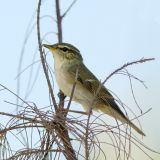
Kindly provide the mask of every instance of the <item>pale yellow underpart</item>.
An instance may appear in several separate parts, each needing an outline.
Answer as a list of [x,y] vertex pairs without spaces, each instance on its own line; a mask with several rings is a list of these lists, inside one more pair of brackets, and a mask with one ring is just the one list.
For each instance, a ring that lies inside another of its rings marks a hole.
[[[71,79],[67,71],[67,65],[63,63],[63,65],[57,61],[59,61],[60,60],[55,58],[55,74],[56,80],[58,84],[58,85],[60,88],[64,93],[66,95],[70,97],[71,95],[71,91],[72,93],[73,86],[75,79]],[[89,107],[91,107],[93,100],[93,95],[79,83],[77,83],[74,91],[73,98],[74,101],[78,102],[83,105],[84,108],[87,112],[89,109]]]

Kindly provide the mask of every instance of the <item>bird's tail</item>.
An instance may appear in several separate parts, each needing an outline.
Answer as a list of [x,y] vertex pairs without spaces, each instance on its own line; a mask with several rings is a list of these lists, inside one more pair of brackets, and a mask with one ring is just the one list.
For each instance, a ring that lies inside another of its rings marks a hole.
[[129,126],[133,128],[135,130],[140,134],[143,136],[146,136],[143,131],[134,124],[129,120],[127,119],[126,121],[128,125],[129,123]]
[[116,105],[116,108],[108,107],[104,106],[106,107],[102,107],[100,110],[104,113],[105,113],[118,120],[122,122],[122,123],[126,123],[127,124],[132,128],[137,131],[137,132],[143,136],[145,136],[144,132],[140,129],[127,118],[124,114],[119,108],[118,106],[118,109]]

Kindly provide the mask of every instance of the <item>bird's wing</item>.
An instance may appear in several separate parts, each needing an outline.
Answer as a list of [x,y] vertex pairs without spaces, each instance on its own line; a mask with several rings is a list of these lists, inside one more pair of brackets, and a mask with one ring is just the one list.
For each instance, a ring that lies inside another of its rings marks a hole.
[[96,93],[99,86],[100,86],[100,82],[99,81],[94,75],[91,71],[88,70],[86,66],[83,63],[79,65],[74,65],[68,69],[69,75],[72,75],[75,79],[77,70],[78,68],[78,72],[77,81],[80,83],[88,90],[92,93]]
[[[73,76],[76,77],[76,71],[78,67],[78,72],[77,81],[83,85],[83,86],[97,97],[96,100],[98,100],[100,103],[105,104],[108,106],[109,106],[118,112],[124,117],[125,117],[124,113],[121,111],[119,107],[116,103],[113,96],[112,96],[102,83],[100,83],[100,82],[90,70],[82,63],[83,64],[73,66],[69,68],[68,72]],[[100,91],[99,89],[100,86]]]
[[[126,119],[126,117],[122,111],[121,111],[119,107],[116,103],[113,96],[109,92],[105,87],[96,77],[82,62],[82,64],[73,66],[71,68],[70,67],[68,71],[72,76],[76,77],[76,71],[78,67],[78,72],[77,81],[83,85],[86,89],[95,95],[96,95],[96,100],[100,102],[98,103],[104,104],[110,107],[120,114],[122,117]],[[100,91],[99,89],[100,86]]]

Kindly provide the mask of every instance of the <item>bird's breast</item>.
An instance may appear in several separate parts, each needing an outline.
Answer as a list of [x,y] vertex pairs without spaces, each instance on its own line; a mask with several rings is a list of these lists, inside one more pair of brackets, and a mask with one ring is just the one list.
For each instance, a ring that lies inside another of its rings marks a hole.
[[[62,69],[56,70],[55,68],[55,74],[56,80],[60,89],[64,92],[64,94],[70,97],[71,95],[72,89],[73,91],[73,86],[75,82],[75,78],[73,76],[69,75],[70,74],[66,71]],[[78,102],[84,106],[85,107],[90,106],[92,102],[93,96],[86,88],[84,88],[82,84],[79,83],[81,82],[77,82],[75,88],[73,96],[73,100]]]
[[59,70],[60,71],[55,72],[56,81],[57,81],[59,87],[64,93],[65,94],[68,96],[70,96],[72,88],[73,88],[73,83],[74,83],[72,79],[63,71]]

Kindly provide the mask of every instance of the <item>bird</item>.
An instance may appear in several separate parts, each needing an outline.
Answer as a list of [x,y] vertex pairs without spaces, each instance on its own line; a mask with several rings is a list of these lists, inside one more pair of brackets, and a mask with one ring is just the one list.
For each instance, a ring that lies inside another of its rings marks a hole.
[[57,43],[55,44],[43,44],[43,47],[47,48],[52,53],[54,60],[54,65],[55,77],[60,90],[67,96],[70,97],[73,89],[73,85],[76,79],[76,83],[74,91],[74,92],[72,96],[72,100],[82,105],[87,112],[91,110],[89,109],[91,108],[96,111],[100,111],[110,116],[123,123],[127,124],[132,128],[137,131],[140,135],[145,136],[144,132],[140,129],[133,123],[129,120],[128,116],[125,115],[121,110],[119,106],[116,102],[114,97],[113,96],[108,90],[98,79],[86,66],[83,61],[82,55],[81,55],[80,51],[76,47],[71,44],[67,43]]

